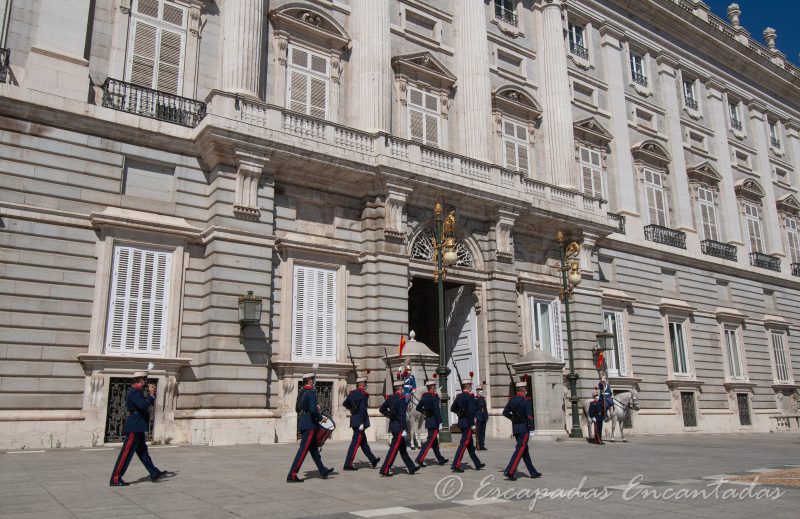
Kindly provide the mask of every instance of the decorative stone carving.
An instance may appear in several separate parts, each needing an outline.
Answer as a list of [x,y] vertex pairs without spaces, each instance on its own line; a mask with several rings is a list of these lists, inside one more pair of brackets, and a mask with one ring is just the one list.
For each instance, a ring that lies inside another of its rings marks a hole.
[[288,43],[288,35],[284,32],[275,32],[273,40],[273,45],[275,49],[276,55],[278,62],[281,66],[286,66],[287,61]]
[[766,27],[763,32],[763,37],[764,41],[768,47],[772,51],[776,51],[776,42],[777,34],[776,30],[770,27]]
[[593,117],[589,117],[574,123],[574,131],[576,139],[594,143],[604,147],[610,143],[614,136],[607,130]]
[[598,236],[590,233],[583,233],[583,239],[580,245],[579,259],[580,265],[581,273],[585,275],[594,276],[594,267],[593,256],[594,250]]
[[177,398],[178,380],[175,376],[166,376],[164,383],[164,399],[163,403],[164,409],[174,409],[175,399]]
[[722,180],[722,176],[717,171],[708,161],[704,161],[696,165],[688,168],[687,169],[687,175],[690,181],[694,181],[707,186],[716,186]]
[[388,184],[387,187],[389,192],[385,199],[384,206],[384,235],[389,238],[402,239],[405,237],[405,230],[403,222],[403,212],[407,198],[411,191],[411,188],[396,184]]
[[440,111],[443,119],[447,120],[448,119],[450,104],[451,106],[451,101],[448,92],[441,92],[440,95]]
[[448,92],[455,84],[456,80],[456,76],[441,62],[428,51],[416,53],[392,57],[391,61],[392,67],[395,71],[396,75],[412,81],[424,83],[439,90],[444,90]]
[[633,156],[636,161],[645,162],[660,167],[665,168],[671,162],[671,158],[665,147],[658,142],[651,140],[641,141],[633,146],[631,150]]
[[739,5],[735,3],[728,5],[727,12],[728,18],[733,28],[738,29],[741,27],[740,23],[740,19],[741,11]]
[[735,184],[734,188],[737,198],[745,198],[756,201],[760,201],[764,197],[765,193],[763,189],[758,182],[752,179],[744,179]]
[[512,238],[512,231],[517,214],[501,211],[495,226],[495,243],[496,257],[498,261],[509,262],[513,259],[514,250],[514,246]]
[[262,156],[239,150],[235,150],[237,165],[236,190],[234,206],[233,205],[234,214],[241,218],[249,218],[256,219],[260,217],[260,213],[257,197],[261,175],[265,167],[269,161],[268,157]]
[[101,373],[97,372],[93,372],[90,378],[90,392],[89,396],[90,404],[93,408],[99,405],[102,394],[102,388],[104,387],[105,377]]

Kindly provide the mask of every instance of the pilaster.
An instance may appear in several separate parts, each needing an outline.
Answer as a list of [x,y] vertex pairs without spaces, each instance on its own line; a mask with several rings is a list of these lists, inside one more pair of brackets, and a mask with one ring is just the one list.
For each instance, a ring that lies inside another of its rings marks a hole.
[[354,87],[349,103],[352,122],[355,127],[370,132],[390,132],[391,92],[392,85],[391,80],[390,18],[389,14],[390,2],[376,2],[372,0],[352,0],[350,19],[354,45],[354,49],[348,64]]
[[265,22],[264,13],[264,0],[229,0],[224,3],[224,9],[222,13],[223,23],[223,31],[221,89],[227,92],[235,93],[256,100],[260,99],[260,77],[262,61],[261,51],[262,41],[262,33]]

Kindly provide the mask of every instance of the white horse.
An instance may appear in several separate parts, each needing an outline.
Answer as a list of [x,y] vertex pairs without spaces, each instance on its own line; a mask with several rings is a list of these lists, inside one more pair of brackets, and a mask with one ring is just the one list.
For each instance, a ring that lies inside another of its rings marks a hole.
[[421,447],[422,443],[421,432],[423,428],[425,418],[423,414],[417,411],[416,407],[419,401],[419,392],[415,392],[407,410],[407,431],[408,435],[407,440],[408,444],[412,449]]
[[[634,410],[638,411],[640,406],[637,394],[635,390],[628,391],[616,393],[613,398],[614,404],[608,413],[611,417],[611,424],[612,426],[610,440],[615,442],[614,438],[617,425],[619,425],[620,434],[622,442],[628,442],[624,435],[623,425],[626,414]],[[584,415],[587,421],[588,437],[592,438],[592,423],[589,417],[589,406],[592,399],[581,399],[581,406]]]

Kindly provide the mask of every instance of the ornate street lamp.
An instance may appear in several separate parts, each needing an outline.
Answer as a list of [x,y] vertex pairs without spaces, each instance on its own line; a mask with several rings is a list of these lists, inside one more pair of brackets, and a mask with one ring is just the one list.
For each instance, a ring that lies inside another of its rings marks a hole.
[[570,387],[570,395],[572,418],[572,427],[569,434],[571,438],[583,438],[582,432],[579,421],[578,409],[577,384],[578,375],[574,369],[574,360],[572,340],[569,301],[573,294],[574,288],[582,282],[577,259],[580,251],[580,245],[576,242],[571,242],[565,246],[566,239],[562,231],[558,231],[556,239],[559,245],[560,257],[560,268],[562,279],[562,286],[560,292],[560,297],[565,307],[569,361],[569,370],[568,379]]
[[439,331],[438,335],[439,353],[439,364],[436,370],[440,381],[442,427],[440,438],[442,442],[447,443],[451,442],[451,436],[449,424],[449,396],[447,390],[447,383],[449,372],[445,338],[444,301],[444,293],[443,282],[446,275],[446,268],[455,265],[458,260],[458,255],[455,249],[455,238],[454,234],[455,220],[455,211],[451,211],[446,218],[442,219],[442,206],[437,202],[434,208],[434,215],[435,219],[433,245],[434,252],[433,259],[435,265],[434,276],[434,281],[437,285],[438,315]]
[[248,291],[246,295],[240,296],[238,301],[240,332],[240,341],[242,341],[244,336],[244,329],[249,325],[259,325],[262,311],[262,298],[253,295],[253,291]]

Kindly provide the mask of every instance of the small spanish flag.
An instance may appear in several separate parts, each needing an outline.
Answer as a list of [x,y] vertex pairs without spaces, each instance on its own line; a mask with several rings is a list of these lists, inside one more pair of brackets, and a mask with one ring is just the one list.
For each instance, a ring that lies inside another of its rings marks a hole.
[[596,368],[598,369],[602,369],[604,364],[604,356],[602,350],[599,353]]
[[399,345],[399,356],[402,357],[403,349],[406,343],[405,336],[403,335],[401,335],[401,337]]

